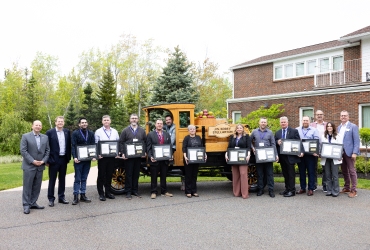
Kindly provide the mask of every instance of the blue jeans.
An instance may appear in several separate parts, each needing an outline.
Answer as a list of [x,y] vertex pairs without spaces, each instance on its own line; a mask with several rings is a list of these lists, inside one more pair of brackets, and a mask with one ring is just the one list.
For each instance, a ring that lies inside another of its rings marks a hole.
[[306,185],[307,187],[306,180],[306,172],[307,170],[308,178],[308,190],[314,190],[315,188],[315,162],[317,158],[312,155],[304,155],[301,159],[301,163],[298,163],[300,178],[300,186],[302,190],[306,190]]
[[74,163],[75,174],[75,178],[73,188],[73,194],[76,195],[81,194],[85,194],[86,192],[86,181],[90,170],[91,162],[92,161],[82,161],[79,163]]

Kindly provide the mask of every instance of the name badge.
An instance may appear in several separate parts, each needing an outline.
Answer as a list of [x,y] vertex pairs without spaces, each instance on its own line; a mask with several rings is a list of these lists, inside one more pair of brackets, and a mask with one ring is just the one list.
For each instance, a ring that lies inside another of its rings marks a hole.
[[264,147],[264,143],[262,142],[260,142],[259,145],[259,147]]
[[346,129],[347,132],[351,130],[350,129]]
[[133,139],[133,142],[137,142],[139,140],[137,139]]
[[235,147],[235,149],[239,149],[241,147]]

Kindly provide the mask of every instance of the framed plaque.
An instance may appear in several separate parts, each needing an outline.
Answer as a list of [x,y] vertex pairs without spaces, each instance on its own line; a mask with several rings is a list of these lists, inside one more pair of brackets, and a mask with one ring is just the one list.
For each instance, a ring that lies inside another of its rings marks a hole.
[[98,141],[98,155],[100,155],[103,157],[116,157],[118,154],[119,145],[119,141]]
[[319,154],[319,139],[302,139],[302,143],[304,148],[304,154],[313,155],[314,153]]
[[172,158],[172,151],[171,144],[163,144],[161,145],[153,145],[153,156],[155,160],[160,160],[158,161],[164,160],[168,160]]
[[187,149],[187,153],[188,163],[204,163],[205,161],[205,148],[203,147],[188,147]]
[[323,157],[333,159],[340,160],[342,159],[343,149],[343,144],[328,143],[324,142],[323,141],[321,148],[321,157]]
[[234,164],[232,165],[238,164],[243,165],[241,164],[246,164],[248,163],[247,160],[248,153],[246,148],[228,148],[227,151],[227,153],[229,161],[227,161],[227,164]]
[[124,148],[125,152],[124,153],[126,158],[140,158],[144,156],[145,156],[145,146],[143,142],[134,142],[130,143],[125,143],[125,147]]
[[90,145],[77,145],[77,159],[80,161],[90,161],[94,158],[97,159],[97,155],[96,144],[92,144]]
[[256,150],[255,151],[256,163],[262,163],[271,162],[275,162],[276,160],[276,151],[275,147],[258,147],[254,149]]
[[289,155],[297,155],[297,156],[301,154],[301,140],[297,139],[282,139],[282,143],[280,146],[280,154]]

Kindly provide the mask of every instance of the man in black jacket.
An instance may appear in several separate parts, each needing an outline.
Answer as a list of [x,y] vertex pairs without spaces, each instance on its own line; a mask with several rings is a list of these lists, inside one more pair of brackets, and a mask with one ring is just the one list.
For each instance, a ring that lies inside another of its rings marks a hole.
[[300,138],[298,130],[290,127],[288,127],[288,118],[284,116],[280,118],[280,123],[281,129],[276,132],[275,135],[276,145],[279,156],[279,160],[282,170],[285,181],[285,190],[279,194],[284,195],[284,197],[289,197],[294,196],[296,191],[295,186],[295,163],[301,162],[299,157],[302,157],[303,153],[300,154],[300,156],[292,155],[280,154],[280,147],[282,143],[282,139],[295,139],[300,140]]

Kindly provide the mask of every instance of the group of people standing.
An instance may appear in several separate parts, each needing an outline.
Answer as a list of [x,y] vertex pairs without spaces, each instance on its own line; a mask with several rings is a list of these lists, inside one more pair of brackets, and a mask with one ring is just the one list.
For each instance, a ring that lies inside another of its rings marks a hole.
[[[285,184],[285,190],[279,193],[285,197],[291,197],[297,194],[306,194],[311,197],[317,188],[317,165],[319,157],[323,172],[322,182],[323,190],[327,196],[337,197],[341,193],[348,193],[348,197],[353,198],[357,196],[357,175],[355,165],[356,158],[360,153],[360,145],[359,130],[357,126],[349,121],[349,113],[343,110],[340,114],[341,123],[337,128],[333,122],[324,122],[324,114],[322,110],[317,110],[315,114],[316,118],[315,122],[310,123],[310,118],[307,116],[302,117],[302,122],[301,126],[294,128],[289,127],[289,122],[286,116],[280,118],[280,129],[273,135],[272,131],[267,128],[267,118],[260,118],[259,123],[259,128],[253,130],[250,136],[244,132],[242,124],[237,124],[234,135],[230,137],[229,148],[238,147],[247,149],[249,160],[249,151],[256,152],[256,148],[265,147],[273,147],[275,151],[276,160],[281,166]],[[328,143],[343,144],[343,150],[342,159],[338,159],[326,157],[321,157],[320,153],[306,154],[302,143],[300,146],[299,155],[281,153],[280,149],[285,139],[296,140],[319,140],[319,147],[324,143]],[[255,163],[258,175],[257,188],[258,186],[257,196],[264,195],[264,188],[267,184],[270,197],[274,198],[273,162]],[[233,177],[233,191],[235,196],[241,196],[248,199],[248,164],[243,165],[235,165],[232,167]],[[300,188],[297,192],[295,185],[295,164],[297,164],[299,170]],[[340,191],[338,174],[340,165],[345,183],[343,189]],[[305,181],[308,175],[308,183]],[[226,153],[225,158],[228,160]]]

